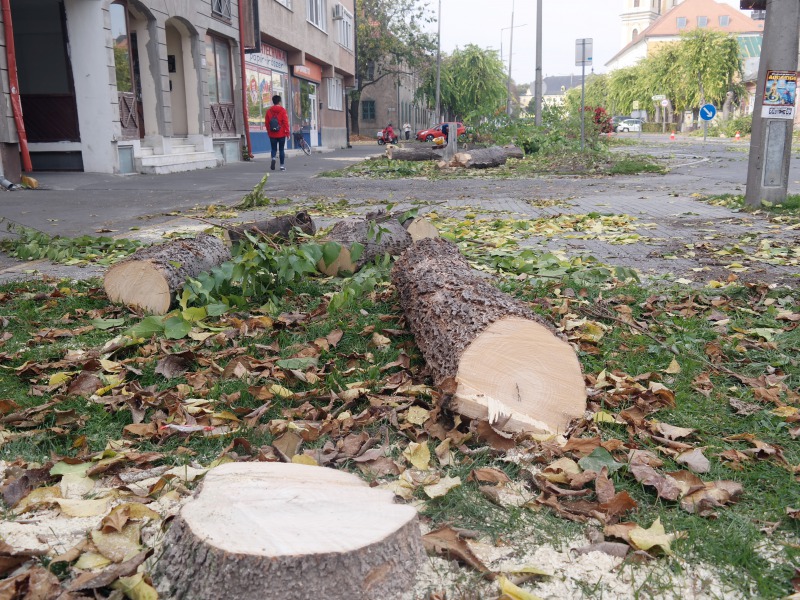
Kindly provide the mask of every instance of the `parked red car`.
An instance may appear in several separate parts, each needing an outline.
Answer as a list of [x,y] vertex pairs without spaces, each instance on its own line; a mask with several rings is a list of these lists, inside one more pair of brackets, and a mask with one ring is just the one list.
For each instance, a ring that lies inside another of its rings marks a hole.
[[[434,127],[417,132],[416,139],[420,141],[430,141],[437,137],[442,137],[442,122]],[[457,122],[457,135],[460,136],[466,133],[466,128],[462,122]]]

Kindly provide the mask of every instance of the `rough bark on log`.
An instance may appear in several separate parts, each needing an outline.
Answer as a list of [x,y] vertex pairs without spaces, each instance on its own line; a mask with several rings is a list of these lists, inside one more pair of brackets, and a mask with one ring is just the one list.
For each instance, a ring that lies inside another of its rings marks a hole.
[[230,252],[224,241],[214,236],[202,233],[193,239],[175,240],[141,249],[126,259],[109,268],[104,277],[104,288],[109,298],[114,302],[120,302],[128,306],[137,307],[154,314],[164,314],[168,311],[177,290],[181,288],[187,278],[194,277],[231,258]]
[[522,303],[499,291],[480,273],[472,269],[453,244],[439,238],[422,240],[409,247],[396,261],[392,271],[392,279],[398,289],[406,320],[433,376],[436,385],[451,388],[450,408],[468,417],[488,420],[495,428],[510,431],[564,432],[570,420],[583,414],[586,407],[586,394],[580,364],[570,345],[555,335],[551,327],[533,313]]
[[386,156],[391,160],[421,161],[434,160],[441,160],[443,156],[442,149],[434,149],[428,146],[417,146],[419,147],[403,148],[391,147],[386,149]]
[[505,164],[508,158],[515,158],[520,159],[525,156],[522,150],[514,146],[500,147],[494,146],[487,148],[475,149],[464,152],[457,153],[452,162],[453,166],[458,166],[466,168],[487,168],[499,166]]
[[424,558],[416,511],[408,505],[394,504],[392,492],[372,488],[352,474],[322,467],[264,462],[260,463],[229,463],[209,471],[198,495],[183,506],[167,534],[152,576],[161,597],[177,600],[284,600],[343,599],[354,600],[399,599],[413,584],[415,574]]
[[308,212],[299,212],[294,215],[283,215],[263,221],[243,224],[226,229],[229,243],[236,243],[245,237],[243,233],[247,232],[257,237],[263,235],[285,240],[289,238],[292,231],[296,228],[309,235],[314,235],[317,228]]
[[[338,222],[333,227],[327,237],[327,241],[339,244],[341,249],[336,259],[329,264],[325,264],[321,259],[317,266],[322,273],[331,276],[344,272],[354,273],[365,264],[386,253],[394,256],[399,254],[414,241],[397,218],[390,215],[368,214],[369,215],[351,217]],[[351,250],[356,243],[364,247],[357,259],[352,259]]]

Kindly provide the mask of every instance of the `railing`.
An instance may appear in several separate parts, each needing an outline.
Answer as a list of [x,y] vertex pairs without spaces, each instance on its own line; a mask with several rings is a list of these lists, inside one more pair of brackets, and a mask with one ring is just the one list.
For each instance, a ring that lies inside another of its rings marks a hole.
[[121,139],[140,139],[140,126],[137,102],[133,93],[129,92],[118,92],[119,115],[121,127]]
[[235,111],[235,107],[233,103],[211,103],[210,106],[212,134],[236,134]]

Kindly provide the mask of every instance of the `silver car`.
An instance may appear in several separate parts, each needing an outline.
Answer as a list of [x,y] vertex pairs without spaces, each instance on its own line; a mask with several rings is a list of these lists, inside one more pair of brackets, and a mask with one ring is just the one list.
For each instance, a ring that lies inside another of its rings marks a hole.
[[641,128],[643,121],[639,119],[625,119],[619,123],[616,127],[616,132],[628,132],[630,131],[637,132],[641,131]]

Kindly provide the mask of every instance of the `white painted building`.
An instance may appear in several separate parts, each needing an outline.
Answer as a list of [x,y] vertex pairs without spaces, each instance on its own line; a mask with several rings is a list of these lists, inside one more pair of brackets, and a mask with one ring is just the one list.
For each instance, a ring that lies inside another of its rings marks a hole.
[[[237,0],[10,0],[20,97],[33,170],[73,170],[107,173],[161,173],[199,169],[241,159],[240,138],[243,132]],[[0,47],[0,86],[6,102],[0,102],[0,143],[15,146],[19,140],[12,116],[8,70],[14,66],[7,59],[4,38]],[[3,152],[3,173],[14,171],[13,152]]]

